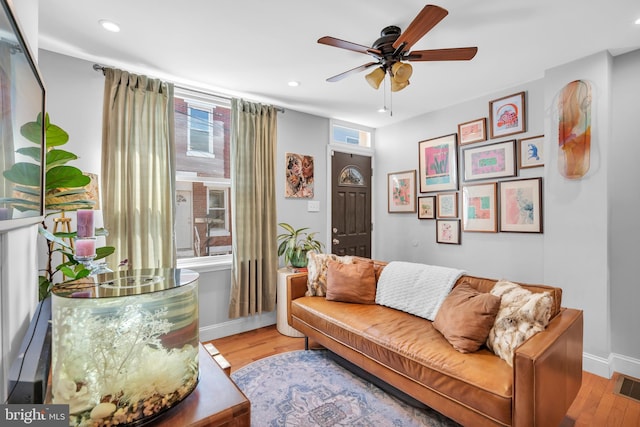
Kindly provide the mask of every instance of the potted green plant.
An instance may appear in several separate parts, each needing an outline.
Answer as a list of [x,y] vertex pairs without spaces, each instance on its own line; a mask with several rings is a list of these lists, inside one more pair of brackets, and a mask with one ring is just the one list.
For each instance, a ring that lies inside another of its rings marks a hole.
[[[11,206],[20,211],[39,209],[40,192],[45,191],[44,199],[45,217],[61,214],[64,218],[64,212],[85,208],[91,209],[94,202],[81,196],[87,191],[85,187],[90,183],[90,178],[78,168],[67,163],[78,159],[77,155],[59,147],[68,143],[69,135],[65,130],[50,122],[49,115],[38,115],[35,121],[25,123],[20,129],[21,136],[36,145],[17,149],[18,154],[31,158],[31,162],[17,162],[10,169],[3,171],[4,177],[14,183],[14,197],[0,198],[0,202]],[[48,241],[47,250],[47,265],[43,274],[39,276],[39,296],[41,300],[46,298],[55,282],[54,275],[62,276],[63,281],[76,280],[87,276],[92,272],[73,258],[74,250],[64,239],[73,239],[77,232],[60,232],[50,233],[44,220],[39,228],[39,233]],[[39,144],[43,126],[45,131],[45,189],[39,189],[41,156]],[[96,248],[96,261],[113,253],[115,248],[108,246]],[[53,253],[59,253],[62,257],[62,262],[53,266]],[[98,229],[95,235],[106,235],[106,230]]]
[[283,228],[286,232],[278,235],[277,239],[279,243],[278,250],[278,256],[284,256],[285,265],[290,265],[296,268],[303,268],[307,266],[307,252],[312,251],[321,252],[323,243],[315,239],[316,232],[307,232],[308,227],[296,229],[287,223],[279,223],[278,225]]

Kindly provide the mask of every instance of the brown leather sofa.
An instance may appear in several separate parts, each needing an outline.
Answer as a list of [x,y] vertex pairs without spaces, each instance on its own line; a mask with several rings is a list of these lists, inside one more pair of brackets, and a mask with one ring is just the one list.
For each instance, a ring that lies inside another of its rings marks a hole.
[[[437,411],[466,426],[484,426],[547,427],[559,425],[577,394],[582,382],[583,314],[581,310],[561,307],[562,289],[540,285],[521,285],[533,292],[549,291],[554,300],[550,322],[545,330],[535,335],[516,349],[513,361],[513,368],[485,347],[474,353],[460,353],[434,328],[429,320],[377,304],[358,304],[330,301],[321,296],[306,297],[307,273],[289,275],[287,285],[288,323],[307,337],[380,379]],[[456,282],[467,281],[482,292],[489,292],[497,280],[464,276]],[[386,263],[375,261],[376,278]]]

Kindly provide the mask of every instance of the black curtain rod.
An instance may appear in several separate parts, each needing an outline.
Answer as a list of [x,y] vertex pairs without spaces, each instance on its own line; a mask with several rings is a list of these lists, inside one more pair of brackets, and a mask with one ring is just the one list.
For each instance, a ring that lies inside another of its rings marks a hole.
[[[224,95],[215,94],[194,89],[188,88],[183,87],[179,85],[175,85],[182,89],[203,94],[206,95],[213,96],[228,100],[232,99],[231,97]],[[104,74],[105,67],[97,63],[93,63],[93,70],[101,72]],[[274,107],[278,112],[283,113],[286,111],[283,107],[275,106]]]

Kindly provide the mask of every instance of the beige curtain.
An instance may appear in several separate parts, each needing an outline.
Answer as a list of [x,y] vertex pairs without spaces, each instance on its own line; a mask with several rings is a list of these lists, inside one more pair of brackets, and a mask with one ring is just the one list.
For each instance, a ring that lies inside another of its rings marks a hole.
[[131,269],[175,267],[176,257],[174,230],[175,204],[175,159],[173,85],[162,81],[116,69],[104,68],[105,80],[103,116],[102,169],[103,214],[105,227],[108,231],[107,245],[116,247],[116,253],[108,258],[110,268],[115,269],[119,261],[127,259]]
[[233,209],[232,232],[233,261],[232,266],[232,285],[229,312],[229,317],[233,318],[273,311],[275,307],[277,270],[278,266],[276,232],[275,171],[277,110],[273,107],[232,99],[232,119],[231,148],[232,170],[232,203]]

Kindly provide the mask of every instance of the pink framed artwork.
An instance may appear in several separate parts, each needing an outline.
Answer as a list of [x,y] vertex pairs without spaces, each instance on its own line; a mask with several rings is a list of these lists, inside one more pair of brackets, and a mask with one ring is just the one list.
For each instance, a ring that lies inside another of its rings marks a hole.
[[458,125],[458,136],[460,145],[464,145],[477,142],[484,141],[487,139],[486,126],[486,118],[482,118],[471,121],[464,123]]
[[416,213],[416,173],[415,169],[410,171],[396,172],[388,174],[388,213]]
[[500,232],[542,233],[542,178],[531,178],[529,179],[503,181],[499,183],[500,205]]
[[458,190],[457,173],[457,134],[452,134],[419,142],[419,166],[420,192],[422,193],[439,191]]
[[463,150],[464,176],[464,181],[468,181],[515,176],[516,171],[515,140],[480,146]]
[[503,97],[489,102],[490,128],[490,134],[492,139],[514,134],[521,133],[526,131],[526,123],[525,92],[521,92],[515,94]]

